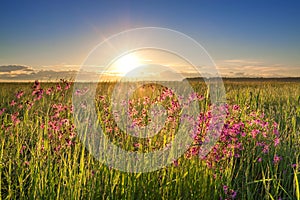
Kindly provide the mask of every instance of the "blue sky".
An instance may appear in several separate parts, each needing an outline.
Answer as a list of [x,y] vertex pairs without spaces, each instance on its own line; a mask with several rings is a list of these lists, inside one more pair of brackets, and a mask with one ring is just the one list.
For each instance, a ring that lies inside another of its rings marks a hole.
[[[13,76],[13,71],[6,72],[8,65],[17,65],[24,66],[26,73],[30,71],[62,69],[73,66],[79,66],[93,47],[106,38],[121,31],[131,28],[150,26],[164,27],[176,30],[186,34],[198,41],[209,53],[224,76],[300,76],[300,1],[231,1],[110,1],[55,1],[1,1],[0,16],[0,79],[17,78],[20,71]],[[6,66],[5,70],[1,70],[1,66]]]

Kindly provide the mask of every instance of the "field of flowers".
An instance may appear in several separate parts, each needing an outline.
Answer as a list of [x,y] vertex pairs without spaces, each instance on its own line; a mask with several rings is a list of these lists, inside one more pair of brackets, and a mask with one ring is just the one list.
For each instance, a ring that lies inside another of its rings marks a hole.
[[[226,112],[225,123],[218,141],[206,156],[198,157],[212,116],[208,90],[203,81],[190,81],[195,92],[189,95],[190,102],[198,102],[201,111],[197,119],[196,126],[192,133],[193,143],[185,154],[177,160],[173,160],[172,164],[154,172],[140,173],[121,172],[100,162],[91,155],[78,137],[73,112],[72,95],[84,95],[89,88],[74,91],[72,82],[62,80],[56,83],[0,83],[0,199],[277,199],[300,199],[300,165],[300,81],[237,81],[225,80],[225,84],[227,103],[224,108]],[[111,109],[111,92],[115,83],[98,83],[98,89],[95,97],[96,109],[90,112],[96,112],[101,126],[111,142],[128,151],[149,152],[165,147],[175,136],[181,116],[181,109],[178,103],[178,97],[171,90],[158,84],[149,84],[141,88],[142,92],[135,92],[128,103],[128,112],[135,126],[144,126],[152,121],[149,105],[160,104],[167,110],[166,122],[158,134],[149,139],[130,136],[120,129],[115,121],[116,117]],[[82,110],[87,107],[82,103]]]

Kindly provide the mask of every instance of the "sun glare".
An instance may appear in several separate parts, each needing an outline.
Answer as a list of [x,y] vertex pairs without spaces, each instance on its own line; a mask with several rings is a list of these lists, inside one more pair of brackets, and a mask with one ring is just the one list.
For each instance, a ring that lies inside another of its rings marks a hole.
[[112,64],[112,70],[121,75],[124,75],[142,64],[140,59],[139,58],[139,57],[134,54],[128,54],[123,56],[117,60]]

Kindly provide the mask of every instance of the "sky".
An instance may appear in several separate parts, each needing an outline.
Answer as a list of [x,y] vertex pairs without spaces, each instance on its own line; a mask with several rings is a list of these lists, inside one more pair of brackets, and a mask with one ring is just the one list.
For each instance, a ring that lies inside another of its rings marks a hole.
[[[142,0],[136,1],[98,1],[94,0],[88,1],[60,1],[56,0],[48,1],[5,1],[0,2],[0,80],[26,80],[60,78],[76,75],[78,70],[93,48],[111,36],[125,30],[143,27],[162,27],[178,31],[187,35],[201,44],[213,60],[220,74],[224,77],[300,77],[300,1],[269,1],[265,0],[239,1],[230,0],[226,1],[146,1]],[[173,64],[170,59],[169,64]]]

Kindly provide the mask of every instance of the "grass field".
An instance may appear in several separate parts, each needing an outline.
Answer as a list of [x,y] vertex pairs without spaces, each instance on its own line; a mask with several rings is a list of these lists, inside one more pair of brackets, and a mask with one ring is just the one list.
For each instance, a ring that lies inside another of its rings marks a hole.
[[[77,136],[72,104],[73,84],[65,81],[57,83],[0,83],[0,199],[221,199],[300,199],[300,174],[299,170],[300,140],[300,81],[296,79],[276,80],[229,80],[224,81],[227,97],[226,118],[221,137],[207,156],[198,158],[199,152],[211,118],[209,113],[210,107],[208,91],[204,83],[196,80],[191,81],[195,94],[191,94],[191,101],[197,101],[201,110],[197,127],[193,134],[193,144],[187,152],[169,165],[153,172],[141,173],[131,173],[118,171],[100,162],[91,155]],[[110,96],[114,83],[100,83],[98,87],[98,92],[95,98],[99,122],[110,140],[127,151],[149,152],[160,149],[172,140],[178,128],[180,113],[177,97],[170,91],[158,85],[150,85],[152,92],[134,93],[128,111],[137,126],[147,125],[150,119],[148,111],[149,105],[155,103],[163,105],[169,113],[165,127],[150,140],[129,136],[118,128],[111,115]],[[76,93],[83,96],[85,91],[81,90]],[[86,105],[81,105],[84,110]]]

